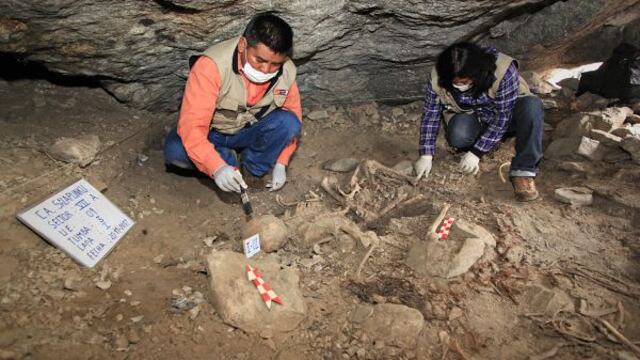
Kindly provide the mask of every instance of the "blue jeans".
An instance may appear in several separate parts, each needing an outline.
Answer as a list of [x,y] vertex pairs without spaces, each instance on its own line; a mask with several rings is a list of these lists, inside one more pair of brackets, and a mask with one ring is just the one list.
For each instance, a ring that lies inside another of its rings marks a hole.
[[[538,166],[542,156],[542,140],[544,116],[544,110],[541,100],[535,96],[525,96],[517,99],[514,107],[512,119],[503,138],[516,136],[515,155],[511,162],[510,176],[522,176],[535,177],[539,171]],[[483,133],[486,127],[472,114],[461,113],[453,116],[446,127],[446,139],[450,146],[463,151],[471,148]]]
[[[208,134],[208,139],[226,163],[231,166],[238,167],[238,162],[236,152],[241,155],[244,168],[255,176],[263,176],[273,167],[280,153],[300,132],[301,124],[294,113],[279,109],[270,113],[251,126],[244,128],[232,135],[223,134],[213,130]],[[188,156],[181,140],[175,128],[170,131],[165,140],[164,149],[165,164],[175,166],[182,169],[195,170],[195,166]]]

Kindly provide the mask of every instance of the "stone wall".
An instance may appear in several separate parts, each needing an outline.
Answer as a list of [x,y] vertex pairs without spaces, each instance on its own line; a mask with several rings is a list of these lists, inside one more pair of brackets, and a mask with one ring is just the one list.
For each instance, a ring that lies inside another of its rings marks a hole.
[[299,67],[299,84],[306,103],[354,103],[373,100],[400,101],[419,98],[433,60],[445,46],[455,41],[472,39],[492,43],[524,61],[524,66],[536,69],[562,63],[583,63],[606,57],[611,48],[625,36],[637,42],[640,12],[640,0],[534,0],[458,1],[454,0],[404,1],[375,0],[331,1],[294,0],[284,1],[155,0],[151,1],[129,0],[108,1],[88,0],[5,0],[0,3],[0,52],[22,60],[41,64],[54,73],[88,77],[97,81],[119,100],[138,108],[167,111],[177,110],[188,69],[188,57],[216,42],[240,34],[252,14],[272,9],[289,21],[295,31],[295,59]]

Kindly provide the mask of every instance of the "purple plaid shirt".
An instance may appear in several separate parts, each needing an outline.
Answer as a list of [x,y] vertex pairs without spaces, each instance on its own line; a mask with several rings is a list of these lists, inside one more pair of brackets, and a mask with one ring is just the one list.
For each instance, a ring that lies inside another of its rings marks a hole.
[[[485,92],[475,99],[470,92],[452,94],[461,108],[472,108],[475,116],[481,121],[485,130],[473,146],[472,151],[476,155],[480,156],[490,151],[499,143],[506,131],[512,118],[513,110],[518,94],[519,80],[516,66],[512,63],[506,72],[497,90],[495,99],[491,99]],[[445,108],[432,88],[429,81],[425,88],[425,96],[420,138],[420,155],[434,155],[436,140],[440,125],[440,120],[442,112]],[[491,48],[489,51],[494,52]]]

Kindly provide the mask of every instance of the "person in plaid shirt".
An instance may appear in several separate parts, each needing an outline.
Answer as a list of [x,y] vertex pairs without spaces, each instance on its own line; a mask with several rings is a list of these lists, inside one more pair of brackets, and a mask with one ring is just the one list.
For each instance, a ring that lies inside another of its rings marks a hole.
[[542,135],[544,112],[541,100],[530,93],[526,82],[518,75],[517,61],[493,48],[483,48],[471,43],[456,43],[443,51],[438,57],[437,62],[431,73],[431,80],[425,87],[424,113],[421,126],[419,148],[420,157],[415,166],[418,178],[428,177],[431,169],[437,135],[443,119],[446,140],[451,147],[463,153],[459,166],[463,172],[473,174],[478,173],[480,160],[485,154],[496,148],[503,138],[516,135],[515,147],[516,153],[511,162],[510,177],[517,201],[533,201],[539,196],[534,182],[542,155]]

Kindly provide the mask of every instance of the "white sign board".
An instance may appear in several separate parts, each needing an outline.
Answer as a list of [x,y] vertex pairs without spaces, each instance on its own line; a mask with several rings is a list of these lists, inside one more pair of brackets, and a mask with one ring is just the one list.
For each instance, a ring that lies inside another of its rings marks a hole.
[[259,234],[256,234],[248,238],[243,241],[243,245],[244,251],[246,258],[249,258],[257,254],[261,250],[260,245],[260,239]]
[[62,250],[75,260],[85,266],[92,267],[105,256],[134,224],[133,220],[126,215],[112,203],[100,192],[85,180],[81,179],[72,185],[66,188],[37,205],[17,215],[18,219],[49,242]]

